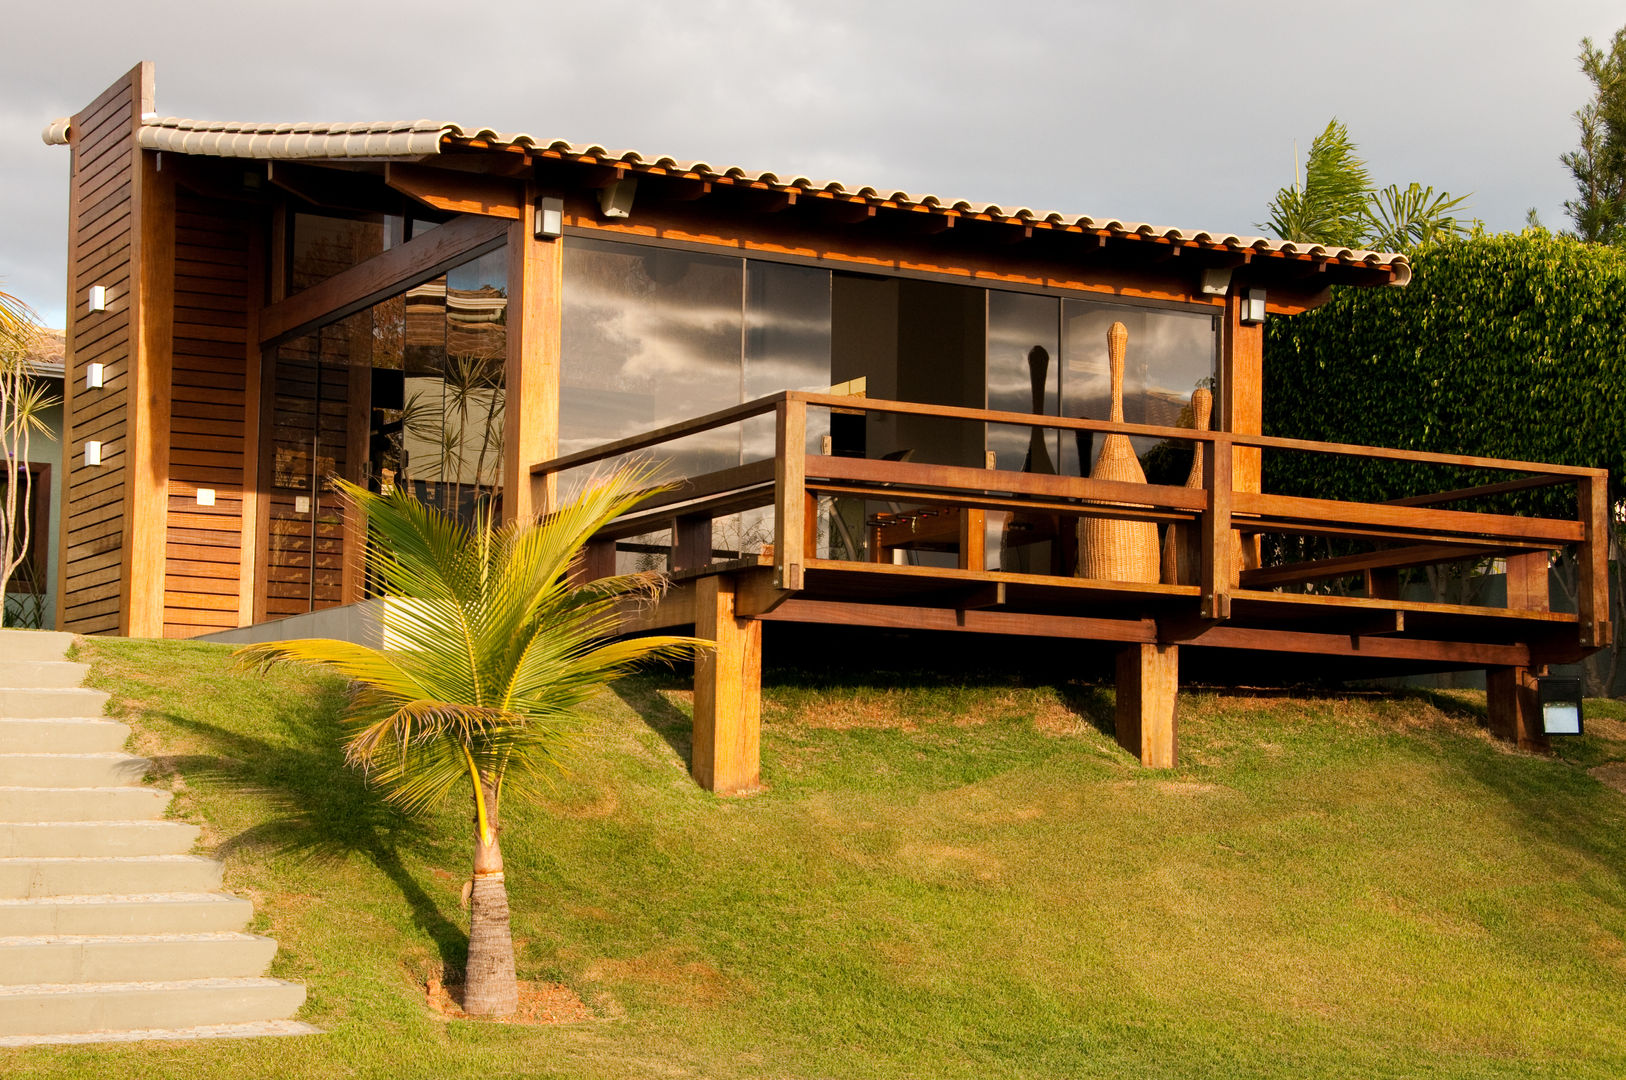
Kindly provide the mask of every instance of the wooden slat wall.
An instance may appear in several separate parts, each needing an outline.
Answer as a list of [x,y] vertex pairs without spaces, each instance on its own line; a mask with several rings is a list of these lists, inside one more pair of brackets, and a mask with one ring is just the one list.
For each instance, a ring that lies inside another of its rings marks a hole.
[[[59,628],[87,634],[119,632],[128,446],[127,414],[136,336],[132,245],[140,156],[133,140],[141,109],[150,107],[151,71],[143,64],[109,89],[71,121],[72,158],[70,188],[67,396],[63,447],[66,482],[59,573]],[[95,284],[107,288],[107,311],[87,312],[88,289]],[[94,361],[106,366],[102,389],[84,388],[85,367]],[[83,448],[88,439],[102,442],[102,465],[85,466]]]
[[[250,218],[241,206],[197,196],[181,190],[176,199],[175,300],[164,601],[164,636],[189,637],[239,625],[245,485],[248,319],[251,260]],[[197,505],[199,488],[215,490],[213,507]]]

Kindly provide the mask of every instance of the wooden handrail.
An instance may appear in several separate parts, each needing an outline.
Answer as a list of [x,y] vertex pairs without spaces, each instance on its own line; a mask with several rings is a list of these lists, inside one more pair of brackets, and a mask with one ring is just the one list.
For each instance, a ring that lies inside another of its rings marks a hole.
[[544,475],[607,459],[625,453],[633,452],[771,412],[790,395],[788,391],[775,394],[657,429],[585,450],[533,464],[530,470],[532,476]]
[[[1277,449],[1413,463],[1447,465],[1511,472],[1524,472],[1551,479],[1514,482],[1521,488],[1608,475],[1604,469],[1420,451],[1185,428],[929,404],[797,391],[785,391],[531,466],[533,477],[589,464],[772,412],[783,402],[795,401],[808,406],[1049,429],[1124,434],[1128,436],[1266,449]],[[1443,502],[1474,495],[1474,488],[1417,498]],[[1420,501],[1396,500],[1393,505],[1427,505]]]

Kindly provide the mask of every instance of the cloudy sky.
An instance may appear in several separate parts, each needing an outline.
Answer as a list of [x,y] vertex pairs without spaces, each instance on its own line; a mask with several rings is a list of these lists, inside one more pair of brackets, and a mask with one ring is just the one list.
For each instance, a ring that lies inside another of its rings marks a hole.
[[56,326],[63,318],[67,151],[40,143],[44,123],[77,110],[140,59],[156,62],[158,112],[201,119],[355,120],[431,118],[919,192],[1216,230],[1254,232],[1275,189],[1291,180],[1295,139],[1302,150],[1334,114],[1346,122],[1380,185],[1415,180],[1471,197],[1472,209],[1492,230],[1517,229],[1532,206],[1549,226],[1562,225],[1572,182],[1557,158],[1576,143],[1572,114],[1590,95],[1575,59],[1582,36],[1606,41],[1626,19],[1620,0],[1423,0],[1410,4],[1318,4],[1295,0],[937,3],[750,0],[432,3],[282,0],[270,6],[175,0],[91,0],[71,8],[32,0],[6,16],[8,45],[0,83],[0,286],[29,300]]

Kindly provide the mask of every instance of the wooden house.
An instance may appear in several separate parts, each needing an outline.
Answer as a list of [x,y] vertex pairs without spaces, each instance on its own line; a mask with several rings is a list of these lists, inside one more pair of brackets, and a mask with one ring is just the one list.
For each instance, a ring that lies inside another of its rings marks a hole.
[[[1118,650],[1118,739],[1150,765],[1174,763],[1177,656],[1184,650],[1243,650],[1421,669],[1486,668],[1494,727],[1524,745],[1539,743],[1532,678],[1545,664],[1574,660],[1607,641],[1603,471],[1306,442],[1261,434],[1262,321],[1313,309],[1335,286],[1402,287],[1411,273],[1404,257],[955,201],[430,122],[343,125],[204,122],[160,116],[145,63],[44,136],[72,149],[67,393],[58,626],[82,632],[189,637],[364,600],[357,531],[326,481],[402,484],[454,511],[499,495],[505,516],[536,515],[608,462],[646,454],[678,483],[595,540],[583,573],[646,565],[668,571],[673,585],[659,606],[627,613],[626,629],[692,625],[718,648],[697,666],[693,773],[706,787],[735,791],[755,784],[761,634],[767,622],[882,627],[1108,642]],[[1376,504],[1263,492],[1263,454],[1406,462],[1481,479]],[[1466,559],[1503,560],[1509,602],[1489,608],[1401,600],[1401,570]],[[1568,516],[1534,517],[1497,509],[1497,496],[1547,485],[1574,490]],[[1579,611],[1555,611],[1546,591],[1551,552],[1579,556]],[[1338,554],[1286,561],[1273,537],[1334,537]],[[1212,395],[1212,430],[1192,428],[1194,391]],[[1102,468],[1109,446],[1127,473]]]

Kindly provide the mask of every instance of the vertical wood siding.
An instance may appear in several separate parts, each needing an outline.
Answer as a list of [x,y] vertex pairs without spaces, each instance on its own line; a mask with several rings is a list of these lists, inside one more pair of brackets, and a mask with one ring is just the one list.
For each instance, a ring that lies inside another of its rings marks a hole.
[[[238,625],[244,512],[246,376],[251,245],[249,216],[241,206],[181,192],[176,196],[175,301],[164,600],[164,634],[168,637],[188,637]],[[198,506],[197,491],[207,488],[215,491],[215,506]]]
[[[68,366],[64,440],[66,482],[60,560],[61,628],[85,634],[120,631],[120,592],[125,518],[128,399],[134,343],[132,241],[138,152],[133,142],[143,90],[140,67],[73,119],[70,201]],[[93,314],[86,311],[88,290],[95,284],[107,288],[108,310]],[[85,389],[85,367],[94,362],[105,365],[103,388]],[[85,466],[83,445],[91,439],[102,443],[102,465]]]

